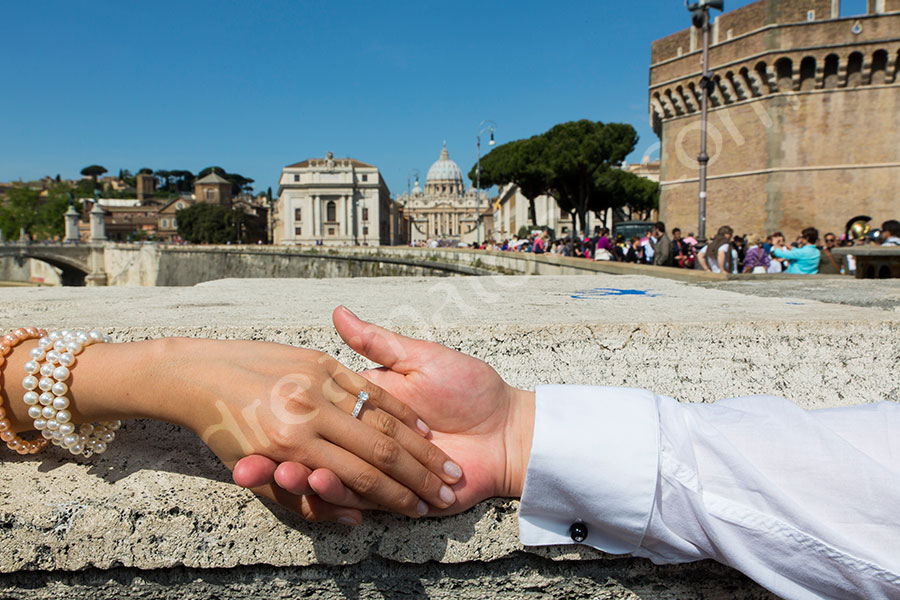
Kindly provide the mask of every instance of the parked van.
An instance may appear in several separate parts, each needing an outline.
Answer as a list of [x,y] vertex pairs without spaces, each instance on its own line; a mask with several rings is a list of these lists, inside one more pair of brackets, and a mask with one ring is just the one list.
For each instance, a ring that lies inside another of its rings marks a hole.
[[621,235],[627,240],[634,236],[642,237],[647,231],[653,229],[654,222],[648,221],[621,221],[613,225],[613,230],[612,234],[614,239]]

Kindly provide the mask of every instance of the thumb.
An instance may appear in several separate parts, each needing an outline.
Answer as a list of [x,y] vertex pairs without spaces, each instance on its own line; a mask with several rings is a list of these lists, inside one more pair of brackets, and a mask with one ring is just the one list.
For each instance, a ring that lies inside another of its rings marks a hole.
[[407,373],[416,367],[416,361],[427,342],[403,336],[373,324],[361,320],[345,306],[338,306],[333,313],[333,323],[338,334],[348,346],[361,355],[396,372]]

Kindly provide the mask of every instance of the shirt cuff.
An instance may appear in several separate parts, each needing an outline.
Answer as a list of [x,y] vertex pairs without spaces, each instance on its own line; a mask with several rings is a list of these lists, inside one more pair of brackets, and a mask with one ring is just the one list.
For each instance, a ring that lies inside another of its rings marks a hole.
[[632,552],[639,547],[649,521],[657,486],[659,454],[659,416],[654,394],[645,390],[592,386],[547,385],[536,387],[535,422],[533,440],[518,517],[520,541],[525,545],[548,545],[573,543],[568,529],[577,521],[587,525],[588,536],[583,543],[609,553],[624,554]]

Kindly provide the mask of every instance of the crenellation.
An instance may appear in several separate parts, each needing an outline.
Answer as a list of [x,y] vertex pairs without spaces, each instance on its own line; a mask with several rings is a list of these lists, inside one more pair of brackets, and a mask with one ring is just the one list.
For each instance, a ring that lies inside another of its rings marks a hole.
[[[860,210],[881,219],[896,218],[896,196],[882,191],[900,189],[900,155],[896,141],[900,135],[898,120],[860,120],[860,115],[900,115],[900,80],[897,75],[900,58],[900,13],[831,19],[831,0],[762,0],[722,16],[721,27],[735,30],[734,38],[710,47],[710,67],[715,82],[710,95],[708,228],[727,223],[742,231],[793,230],[810,224],[835,230]],[[699,51],[674,59],[662,60],[650,66],[650,95],[661,99],[658,107],[651,101],[651,123],[661,139],[661,219],[683,228],[696,223],[700,92]],[[815,11],[815,20],[806,23],[806,10]],[[683,102],[666,104],[673,97]]]

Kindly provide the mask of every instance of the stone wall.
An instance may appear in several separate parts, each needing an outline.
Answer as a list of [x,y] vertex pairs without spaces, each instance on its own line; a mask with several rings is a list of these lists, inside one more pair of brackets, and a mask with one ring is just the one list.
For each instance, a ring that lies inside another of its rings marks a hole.
[[0,257],[0,282],[13,282],[26,284],[49,285],[60,285],[60,274],[59,270],[46,263],[38,260],[28,259],[21,261],[11,257]]
[[[841,234],[847,220],[858,214],[868,214],[878,226],[882,221],[900,216],[898,205],[900,185],[900,145],[888,142],[888,136],[896,140],[899,129],[876,115],[900,115],[900,86],[893,87],[863,87],[825,92],[793,93],[712,109],[709,120],[708,235],[721,225],[732,225],[738,233],[770,233],[779,229],[792,237],[808,226]],[[699,129],[697,119],[687,116],[669,119],[663,123],[661,218],[670,227],[681,227],[684,232],[697,230]],[[859,143],[864,138],[873,143]]]
[[[900,181],[900,152],[896,143],[900,131],[900,75],[900,12],[831,20],[831,0],[761,1],[720,16],[709,55],[715,82],[710,97],[708,235],[722,224],[730,224],[740,233],[769,233],[780,229],[792,235],[807,225],[839,232],[848,219],[863,212],[878,222],[897,217],[897,192]],[[696,31],[686,30],[654,42],[650,75],[651,122],[662,141],[660,219],[685,231],[696,230],[700,132],[699,48]],[[815,22],[805,22],[807,10],[815,11]]]
[[723,276],[688,270],[573,258],[551,255],[447,248],[371,247],[310,248],[279,246],[181,246],[118,244],[107,244],[104,250],[104,261],[110,286],[189,286],[206,281],[228,278],[314,278],[408,276],[492,275],[497,274],[557,275],[601,273],[623,274],[636,273],[651,273],[656,276],[680,280],[720,280]]
[[[515,501],[490,500],[452,518],[418,520],[370,514],[358,529],[309,524],[229,483],[229,474],[195,436],[170,424],[129,421],[111,450],[95,460],[75,463],[51,452],[32,457],[9,455],[0,464],[0,585],[6,596],[25,599],[66,598],[320,598],[327,599],[412,598],[511,599],[568,598],[717,600],[773,598],[740,574],[710,562],[660,567],[644,560],[606,555],[581,546],[526,548],[518,544]],[[357,370],[369,366],[345,347],[327,324],[331,308],[345,302],[363,317],[486,359],[512,384],[529,389],[539,383],[579,382],[641,387],[697,403],[739,394],[776,393],[810,409],[898,398],[900,348],[883,342],[900,334],[897,312],[780,297],[764,298],[689,286],[656,278],[598,275],[583,277],[492,277],[221,281],[188,288],[8,289],[2,327],[31,323],[42,326],[107,327],[119,341],[171,335],[264,340],[320,348]],[[891,282],[869,282],[889,291]]]

